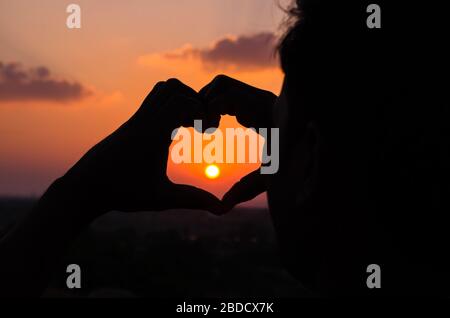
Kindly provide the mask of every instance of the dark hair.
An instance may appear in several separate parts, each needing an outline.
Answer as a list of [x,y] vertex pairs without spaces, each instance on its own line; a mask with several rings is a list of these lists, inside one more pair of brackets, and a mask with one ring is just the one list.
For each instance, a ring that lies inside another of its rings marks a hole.
[[[380,62],[383,58],[375,60],[374,56],[384,55],[378,48],[382,47],[378,44],[381,37],[367,29],[365,22],[365,1],[305,0],[296,0],[288,10],[288,29],[280,42],[278,49],[282,68],[290,85],[288,99],[290,100],[292,119],[298,121],[314,119],[321,122],[323,131],[333,131],[334,136],[336,131],[343,131],[342,127],[347,127],[346,121],[352,119],[358,109],[353,109],[359,99],[373,88],[372,84],[377,82],[382,75],[383,68]],[[373,64],[373,70],[369,77],[365,76],[364,59],[368,59]],[[355,90],[351,95],[348,91],[351,85]],[[336,124],[342,129],[336,130]],[[368,50],[371,45],[376,48]]]
[[441,259],[448,243],[450,162],[450,113],[444,79],[449,75],[443,71],[447,65],[448,49],[444,43],[448,37],[442,24],[445,20],[437,16],[446,10],[407,1],[376,1],[382,9],[382,29],[369,29],[366,24],[368,1],[306,0],[297,0],[289,10],[291,24],[279,46],[280,61],[288,83],[287,95],[292,129],[289,134],[292,139],[298,138],[300,124],[313,120],[317,122],[321,133],[335,152],[329,157],[330,173],[342,173],[343,182],[351,183],[357,180],[354,185],[365,199],[380,210],[377,218],[390,220],[385,222],[395,235],[403,235],[399,242],[407,243],[409,247]]
[[286,17],[282,24],[283,28],[287,29],[282,36],[277,48],[280,59],[281,67],[286,74],[287,68],[287,56],[289,52],[289,48],[291,44],[295,41],[295,36],[298,32],[298,27],[302,17],[302,12],[299,0],[294,0],[290,6],[286,8],[280,8],[286,13]]
[[[411,114],[414,110],[418,111],[418,120],[422,118],[423,107],[431,97],[431,92],[443,84],[431,72],[443,67],[446,59],[444,45],[445,33],[441,26],[436,26],[435,21],[446,21],[437,19],[434,6],[432,13],[422,6],[416,6],[410,1],[399,0],[395,1],[385,0],[376,1],[382,9],[382,29],[371,29],[366,26],[367,6],[373,2],[368,0],[350,1],[322,0],[295,0],[288,10],[289,28],[283,37],[278,48],[281,66],[290,84],[288,98],[292,103],[291,112],[302,119],[313,119],[324,123],[323,131],[332,130],[334,135],[345,127],[353,127],[359,123],[364,128],[368,127],[364,119],[369,119],[373,125],[380,126],[379,120],[388,120],[386,114],[402,116],[405,111]],[[420,20],[411,20],[411,17],[420,17]],[[395,103],[397,107],[386,106]],[[399,120],[396,125],[403,121]]]
[[314,32],[321,36],[334,35],[339,32],[342,37],[344,31],[352,34],[361,29],[360,23],[364,21],[362,14],[366,7],[364,6],[365,0],[357,2],[347,1],[305,0],[294,0],[290,6],[285,10],[287,17],[283,24],[287,29],[279,44],[278,48],[282,69],[286,72],[293,67],[291,66],[296,64],[296,53],[300,53],[300,46],[304,47],[303,43],[311,28],[313,28]]

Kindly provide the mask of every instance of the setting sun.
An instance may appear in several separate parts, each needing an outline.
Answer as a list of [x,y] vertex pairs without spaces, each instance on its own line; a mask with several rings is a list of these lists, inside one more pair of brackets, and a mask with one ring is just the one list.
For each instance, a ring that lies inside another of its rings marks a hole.
[[208,165],[205,170],[205,174],[209,179],[213,179],[217,178],[220,174],[220,169],[215,165]]

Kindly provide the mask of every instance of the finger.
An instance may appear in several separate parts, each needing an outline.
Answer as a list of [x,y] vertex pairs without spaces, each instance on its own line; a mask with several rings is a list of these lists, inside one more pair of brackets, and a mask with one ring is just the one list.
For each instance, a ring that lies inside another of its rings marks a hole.
[[244,126],[257,128],[264,127],[273,127],[272,118],[272,108],[277,97],[271,92],[259,89],[224,75],[219,75],[210,83],[200,90],[199,94],[203,99],[206,104],[206,111],[209,116],[226,115],[236,116],[238,121]]
[[205,210],[210,212],[216,215],[220,215],[224,214],[225,210],[222,202],[216,197],[212,194],[204,190],[188,185],[174,184],[170,192],[170,204],[169,208],[178,209],[182,208],[187,209],[194,209]]
[[[262,104],[256,103],[246,96],[241,95],[243,94],[230,93],[229,96],[221,95],[207,102],[207,112],[212,118],[217,114],[235,116],[238,122],[245,127],[258,129],[261,128],[269,128],[273,127],[272,118],[272,113],[271,108],[266,107]],[[231,95],[234,96],[232,101],[230,99]],[[225,111],[222,109],[228,109]]]
[[[166,105],[165,106],[165,110],[171,112],[170,116],[175,116],[175,122],[178,126],[193,127],[199,132],[203,132],[207,129],[213,127],[218,127],[220,120],[220,115],[216,114],[207,114],[206,105],[200,95],[194,90],[177,79],[171,79],[167,81],[165,89],[170,92],[170,96]],[[194,120],[202,120],[201,125],[194,125]]]
[[195,120],[201,120],[205,117],[204,106],[199,99],[191,96],[185,95],[181,93],[173,93],[170,97],[166,103],[161,111],[162,116],[159,116],[160,119],[167,119],[170,123],[169,127],[173,129],[177,128],[181,126],[188,127],[194,127],[198,130],[202,130],[203,130],[203,126],[199,129],[199,125],[194,125]]
[[160,81],[155,85],[145,98],[139,108],[136,112],[130,119],[127,123],[133,123],[137,121],[142,121],[153,113],[157,109],[157,105],[161,105],[161,101],[165,101],[167,97],[167,92],[165,88],[167,84],[165,81]]
[[179,80],[175,78],[170,78],[172,79],[167,80],[167,89],[170,91],[176,91],[181,94],[188,96],[193,97],[193,98],[198,96],[198,93],[193,89]]
[[188,98],[197,99],[200,103],[201,100],[197,92],[177,79],[172,78],[166,81],[161,81],[156,84],[151,91],[144,100],[142,104],[141,109],[153,111],[153,112],[160,109],[164,107],[165,103],[174,95],[182,95]]
[[165,100],[169,99],[172,94],[176,93],[185,95],[193,98],[197,96],[197,93],[191,88],[183,83],[179,80],[175,78],[171,78],[166,81],[158,82],[144,101],[144,104],[154,104],[163,105]]
[[231,189],[225,194],[222,200],[226,211],[230,210],[236,205],[250,200],[254,198],[267,190],[267,175],[261,174],[259,169],[249,174],[244,177],[239,181],[233,185]]
[[161,95],[164,91],[164,87],[165,87],[167,83],[164,81],[159,81],[157,83],[146,97],[143,102],[142,105],[148,105],[155,104],[161,97],[165,97]]
[[[224,75],[218,75],[209,83],[200,90],[199,94],[204,100],[207,103],[216,98],[220,96],[226,96],[232,84],[230,78]],[[224,103],[220,108],[218,107],[211,109],[211,113],[217,113],[221,115],[229,114],[234,112],[230,103],[226,104]]]
[[174,94],[169,99],[165,106],[164,112],[168,112],[162,117],[167,119],[172,123],[168,126],[173,129],[177,128],[181,126],[188,127],[193,127],[198,132],[203,133],[210,128],[216,128],[219,126],[220,116],[208,116],[205,112],[205,105],[196,98],[194,98],[180,94]]

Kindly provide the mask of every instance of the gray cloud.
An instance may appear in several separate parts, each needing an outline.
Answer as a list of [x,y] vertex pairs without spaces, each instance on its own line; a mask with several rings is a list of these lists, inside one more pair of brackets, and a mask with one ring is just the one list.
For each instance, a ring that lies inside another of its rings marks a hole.
[[171,59],[180,58],[193,57],[198,58],[208,67],[218,68],[223,67],[234,67],[238,69],[256,69],[272,67],[277,65],[275,50],[277,43],[277,37],[273,34],[268,32],[264,32],[253,35],[245,36],[245,35],[234,38],[227,37],[219,40],[212,47],[203,49],[189,48],[182,51],[165,53],[164,56]]
[[90,93],[84,86],[77,82],[70,82],[66,80],[61,80],[53,78],[49,69],[43,66],[24,70],[20,63],[5,63],[0,62],[0,101],[16,101],[39,100],[44,100],[61,102],[68,101],[78,100],[90,94]]

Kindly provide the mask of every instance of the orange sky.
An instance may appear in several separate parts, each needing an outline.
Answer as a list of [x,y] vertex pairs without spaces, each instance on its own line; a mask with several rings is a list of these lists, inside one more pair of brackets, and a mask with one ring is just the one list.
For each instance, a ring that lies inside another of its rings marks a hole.
[[[140,0],[125,1],[85,0],[71,1],[81,6],[82,29],[70,30],[64,25],[68,14],[64,11],[70,2],[55,0],[28,1],[24,0],[0,0],[0,61],[3,65],[4,79],[9,75],[8,98],[0,98],[0,195],[40,195],[55,178],[61,175],[90,148],[131,116],[156,82],[175,76],[197,90],[210,81],[216,74],[223,73],[278,94],[283,76],[275,61],[267,62],[257,60],[259,40],[255,36],[261,33],[278,35],[283,14],[276,0]],[[221,196],[227,188],[246,173],[254,169],[256,165],[243,165],[223,166],[221,178],[208,181],[200,168],[169,164],[168,174],[173,181],[194,184]],[[37,76],[36,68],[43,65],[51,75],[43,75],[59,88],[63,82],[78,83],[91,94],[72,98],[52,99],[55,93],[50,90],[38,96],[34,91],[27,94],[25,86],[18,86],[19,94],[10,93],[17,83],[4,67],[13,63],[21,63],[14,76],[23,71],[35,80]],[[220,127],[237,126],[236,122],[228,118]],[[232,45],[231,53],[218,45],[220,41]],[[256,54],[254,60],[243,53]],[[261,198],[252,204],[265,204]],[[187,50],[193,54],[178,54]],[[241,44],[243,49],[234,54]],[[178,58],[170,58],[177,53]]]

